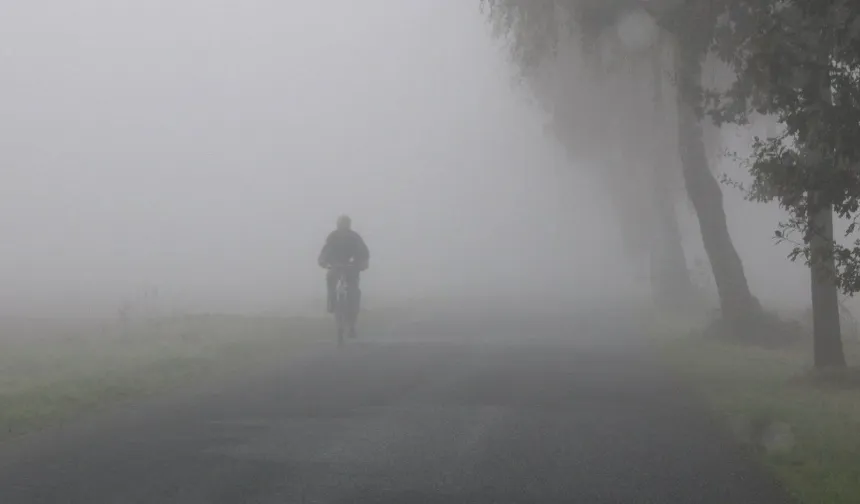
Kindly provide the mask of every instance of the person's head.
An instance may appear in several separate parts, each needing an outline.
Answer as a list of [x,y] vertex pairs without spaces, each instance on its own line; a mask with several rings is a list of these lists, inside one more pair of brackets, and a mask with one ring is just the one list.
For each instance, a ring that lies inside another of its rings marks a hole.
[[342,215],[338,217],[336,225],[338,230],[351,230],[351,218],[347,215]]

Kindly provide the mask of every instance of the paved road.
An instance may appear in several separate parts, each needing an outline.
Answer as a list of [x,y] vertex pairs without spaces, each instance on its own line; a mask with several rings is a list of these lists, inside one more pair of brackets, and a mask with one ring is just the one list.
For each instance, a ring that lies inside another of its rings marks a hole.
[[596,314],[576,320],[537,321],[511,316],[492,324],[478,318],[435,318],[365,335],[365,341],[337,351],[317,349],[253,377],[144,403],[11,443],[0,449],[0,503],[164,504],[273,503],[499,504],[516,503],[630,503],[763,504],[784,502],[770,481],[741,457],[707,418],[637,342],[629,324]]

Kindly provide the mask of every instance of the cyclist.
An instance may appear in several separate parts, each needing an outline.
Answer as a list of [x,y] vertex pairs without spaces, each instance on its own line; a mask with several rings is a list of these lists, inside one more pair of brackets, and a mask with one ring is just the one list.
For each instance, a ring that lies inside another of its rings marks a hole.
[[367,269],[369,264],[369,250],[361,236],[352,229],[350,216],[342,215],[337,220],[336,229],[329,234],[321,251],[318,260],[320,266],[328,269],[326,281],[327,285],[327,309],[329,313],[333,313],[336,293],[337,276],[338,272],[330,266],[337,265],[354,265],[354,268],[348,268],[344,271],[347,288],[351,295],[348,297],[353,301],[352,313],[358,313],[360,305],[359,272]]

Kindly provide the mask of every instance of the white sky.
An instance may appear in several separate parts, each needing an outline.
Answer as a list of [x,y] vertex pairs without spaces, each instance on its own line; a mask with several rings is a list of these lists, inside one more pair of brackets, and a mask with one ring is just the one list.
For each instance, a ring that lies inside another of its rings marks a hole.
[[[0,248],[0,311],[17,313],[113,312],[120,301],[147,286],[157,286],[168,303],[180,309],[245,310],[281,308],[323,295],[322,273],[314,263],[322,241],[338,214],[348,212],[372,249],[372,264],[363,281],[367,300],[458,292],[537,291],[553,283],[585,293],[624,290],[631,280],[611,211],[588,176],[565,161],[554,143],[543,135],[543,118],[512,83],[512,71],[474,0],[336,0],[305,2],[277,0],[31,0],[0,3]],[[725,187],[730,228],[754,289],[761,295],[806,303],[807,272],[785,261],[786,248],[774,248],[770,235],[780,212],[744,201]],[[689,238],[691,262],[704,259],[698,235]]]
[[143,285],[158,285],[163,295],[215,309],[270,307],[322,292],[321,272],[315,265],[316,253],[339,212],[348,212],[374,255],[365,280],[365,294],[433,291],[461,284],[475,289],[487,282],[547,281],[561,236],[588,225],[588,243],[564,261],[606,258],[595,244],[617,239],[594,220],[604,210],[584,179],[561,194],[551,177],[563,161],[542,132],[543,120],[511,84],[510,70],[475,3],[463,0],[331,0],[326,2],[193,0],[31,0],[0,5],[0,58],[5,74],[0,86],[0,230],[0,292],[8,302],[58,307],[86,303],[111,306]]

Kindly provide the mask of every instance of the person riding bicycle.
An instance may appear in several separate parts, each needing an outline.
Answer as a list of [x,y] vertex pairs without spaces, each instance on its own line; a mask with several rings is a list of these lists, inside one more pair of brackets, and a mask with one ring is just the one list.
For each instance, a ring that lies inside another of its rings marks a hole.
[[367,269],[369,264],[369,250],[361,236],[351,228],[351,220],[349,216],[343,215],[337,219],[336,229],[329,234],[321,251],[318,260],[320,266],[328,269],[326,280],[327,286],[327,309],[330,314],[334,311],[337,277],[338,272],[332,266],[354,265],[356,267],[348,268],[344,271],[347,289],[354,294],[351,298],[355,304],[352,308],[354,313],[358,312],[360,300],[359,273]]

